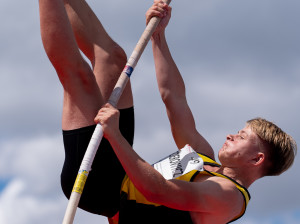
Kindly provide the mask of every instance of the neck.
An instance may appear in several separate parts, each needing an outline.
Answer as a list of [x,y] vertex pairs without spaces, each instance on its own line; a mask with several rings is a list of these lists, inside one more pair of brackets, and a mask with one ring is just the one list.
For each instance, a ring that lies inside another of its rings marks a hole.
[[252,175],[256,172],[249,172],[249,170],[248,169],[246,173],[239,169],[235,168],[221,166],[218,170],[214,171],[216,172],[227,176],[234,180],[246,188],[249,188],[252,183],[256,180],[259,179]]

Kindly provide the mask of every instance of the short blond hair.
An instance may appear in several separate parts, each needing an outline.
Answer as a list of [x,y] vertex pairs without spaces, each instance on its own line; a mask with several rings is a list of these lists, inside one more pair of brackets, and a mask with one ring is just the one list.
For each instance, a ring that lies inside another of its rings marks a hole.
[[246,122],[250,127],[259,137],[263,142],[266,149],[266,156],[267,162],[262,175],[265,176],[274,176],[279,175],[291,167],[294,161],[295,156],[297,152],[297,145],[293,138],[273,123],[262,118],[255,118]]

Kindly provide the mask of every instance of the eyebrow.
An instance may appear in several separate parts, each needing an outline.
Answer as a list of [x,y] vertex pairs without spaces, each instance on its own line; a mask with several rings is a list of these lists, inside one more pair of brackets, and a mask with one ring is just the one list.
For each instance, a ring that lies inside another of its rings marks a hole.
[[241,130],[237,132],[239,133],[237,134],[246,134],[248,137],[248,133],[246,131],[242,130]]

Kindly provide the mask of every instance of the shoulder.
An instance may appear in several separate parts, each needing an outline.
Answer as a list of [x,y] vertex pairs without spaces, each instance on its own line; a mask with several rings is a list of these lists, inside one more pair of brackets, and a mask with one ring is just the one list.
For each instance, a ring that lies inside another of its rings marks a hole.
[[222,215],[231,214],[229,215],[234,216],[240,213],[243,206],[244,201],[242,196],[235,184],[231,181],[227,179],[221,177],[215,176],[211,176],[213,177],[208,177],[204,179],[196,178],[195,181],[200,185],[198,190],[205,201],[207,211],[215,214]]

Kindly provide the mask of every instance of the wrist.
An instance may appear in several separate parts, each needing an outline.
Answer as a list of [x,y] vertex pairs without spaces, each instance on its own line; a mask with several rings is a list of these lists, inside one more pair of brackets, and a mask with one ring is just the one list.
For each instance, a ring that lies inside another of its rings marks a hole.
[[110,131],[104,134],[104,136],[109,142],[114,141],[118,141],[118,140],[122,135],[119,129],[113,129],[115,130],[110,130]]
[[163,30],[162,32],[158,32],[158,33],[155,32],[151,37],[151,41],[153,42],[157,42],[157,43],[161,42],[162,39],[165,39],[165,33]]

